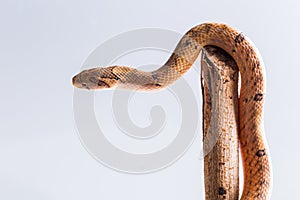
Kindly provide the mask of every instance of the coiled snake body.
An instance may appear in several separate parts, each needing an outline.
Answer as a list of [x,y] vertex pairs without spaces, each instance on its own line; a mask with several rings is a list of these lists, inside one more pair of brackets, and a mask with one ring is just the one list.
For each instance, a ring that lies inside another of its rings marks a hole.
[[194,27],[185,34],[178,44],[172,55],[164,65],[155,71],[147,72],[124,66],[115,66],[85,70],[73,77],[73,85],[79,88],[88,89],[95,89],[112,88],[116,86],[129,89],[140,90],[151,90],[163,88],[172,83],[182,76],[192,65],[198,56],[202,48],[207,45],[216,46],[224,50],[231,55],[238,65],[241,77],[241,85],[239,101],[239,137],[243,164],[244,176],[244,186],[241,199],[266,199],[270,198],[271,183],[271,170],[270,159],[267,145],[264,134],[262,129],[263,105],[265,90],[265,82],[264,67],[258,52],[250,41],[243,34],[224,24],[212,23],[205,23]]

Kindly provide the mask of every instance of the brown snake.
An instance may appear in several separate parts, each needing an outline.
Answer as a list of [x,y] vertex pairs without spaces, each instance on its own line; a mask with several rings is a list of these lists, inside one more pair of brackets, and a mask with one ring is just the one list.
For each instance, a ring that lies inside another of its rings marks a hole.
[[95,89],[112,88],[116,86],[128,89],[139,90],[151,90],[163,88],[172,83],[182,76],[192,65],[198,56],[202,48],[207,45],[216,46],[224,50],[231,55],[237,64],[241,77],[241,85],[239,101],[239,137],[243,164],[244,178],[244,186],[241,199],[256,199],[269,199],[270,197],[272,183],[271,178],[271,166],[267,143],[265,137],[262,126],[263,109],[263,105],[265,90],[265,77],[263,64],[258,52],[250,40],[241,33],[224,24],[212,23],[205,23],[194,27],[185,34],[178,44],[172,55],[164,65],[155,71],[147,72],[124,66],[115,66],[85,70],[73,77],[73,86],[85,89]]

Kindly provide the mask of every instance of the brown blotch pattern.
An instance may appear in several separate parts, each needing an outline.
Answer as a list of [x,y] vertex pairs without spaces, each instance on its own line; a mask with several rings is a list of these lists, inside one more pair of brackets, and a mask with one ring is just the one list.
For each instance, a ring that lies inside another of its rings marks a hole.
[[259,93],[255,95],[254,98],[255,101],[261,101],[263,98],[263,94]]
[[218,190],[218,194],[221,195],[225,195],[226,194],[226,190],[222,187],[219,187]]
[[235,43],[239,43],[243,42],[245,38],[243,34],[241,33],[243,32],[240,33],[235,37],[234,41]]
[[266,155],[266,154],[265,150],[259,150],[256,152],[256,156],[261,157],[265,155]]
[[106,83],[104,81],[100,81],[100,79],[97,84],[99,85],[97,86],[102,86],[106,88],[107,88],[111,87]]

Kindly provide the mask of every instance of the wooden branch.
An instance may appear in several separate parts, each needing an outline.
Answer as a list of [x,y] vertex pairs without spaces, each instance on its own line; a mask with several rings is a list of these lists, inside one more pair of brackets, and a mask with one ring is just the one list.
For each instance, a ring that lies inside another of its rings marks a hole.
[[239,196],[239,178],[238,133],[237,129],[238,113],[238,68],[232,57],[222,50],[218,48],[210,46],[204,48],[201,58],[202,74],[203,108],[203,127],[204,169],[205,195],[206,200],[237,200]]

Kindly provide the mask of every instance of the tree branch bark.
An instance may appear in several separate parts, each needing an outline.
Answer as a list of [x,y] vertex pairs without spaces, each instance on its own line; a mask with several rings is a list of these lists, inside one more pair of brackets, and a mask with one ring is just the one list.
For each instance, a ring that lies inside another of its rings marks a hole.
[[236,63],[227,53],[220,49],[212,46],[208,46],[204,48],[201,58],[202,74],[203,108],[203,131],[204,165],[205,200],[237,200],[239,196],[239,174],[238,133],[237,125],[238,119],[238,69]]

